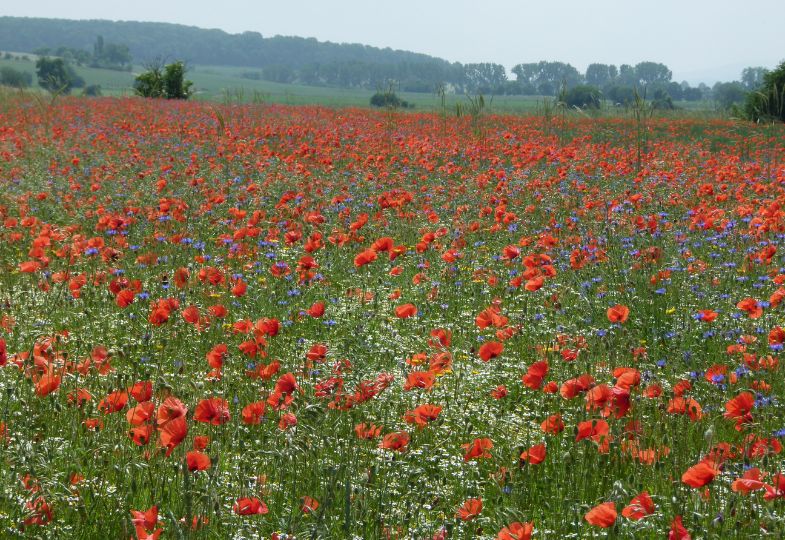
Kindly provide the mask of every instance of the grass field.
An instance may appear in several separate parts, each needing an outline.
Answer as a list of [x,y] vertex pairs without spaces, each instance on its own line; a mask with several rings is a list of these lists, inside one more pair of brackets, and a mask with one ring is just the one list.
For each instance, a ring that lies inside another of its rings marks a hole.
[[[241,75],[247,72],[259,71],[250,68],[219,66],[193,66],[186,76],[195,83],[197,100],[229,103],[244,102],[261,102],[291,105],[314,104],[335,107],[368,107],[373,91],[359,89],[348,89],[285,84],[246,78]],[[118,97],[132,95],[133,76],[143,70],[143,66],[135,66],[133,72],[124,72],[76,66],[76,71],[88,84],[100,84],[104,95]],[[540,111],[545,98],[536,96],[495,96],[486,98],[486,106],[493,112],[515,114],[531,114]],[[401,92],[398,96],[415,106],[415,110],[426,111],[440,110],[442,105],[439,97],[435,94]],[[704,102],[676,102],[677,107],[683,110],[675,114],[711,114],[716,116],[712,105]],[[0,58],[0,67],[9,66],[35,75],[34,61],[9,60]],[[465,104],[467,100],[463,96],[447,95],[445,104],[450,114],[454,114],[456,104]],[[27,55],[33,60],[35,55]]]

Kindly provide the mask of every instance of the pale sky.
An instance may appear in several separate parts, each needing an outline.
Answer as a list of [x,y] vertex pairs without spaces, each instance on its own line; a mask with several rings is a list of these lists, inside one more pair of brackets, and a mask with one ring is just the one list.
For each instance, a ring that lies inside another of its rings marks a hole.
[[557,2],[513,0],[386,0],[225,0],[206,2],[178,0],[87,1],[73,0],[31,0],[7,2],[0,9],[0,15],[63,18],[156,21],[222,29],[231,33],[253,30],[266,36],[293,35],[337,42],[359,43],[425,53],[452,61],[469,62],[491,61],[503,64],[508,70],[516,63],[555,60],[569,62],[583,72],[589,63],[633,64],[647,60],[663,62],[673,70],[674,80],[694,83],[737,79],[744,66],[773,67],[785,58],[785,0],[656,0],[652,3],[635,0],[562,0]]

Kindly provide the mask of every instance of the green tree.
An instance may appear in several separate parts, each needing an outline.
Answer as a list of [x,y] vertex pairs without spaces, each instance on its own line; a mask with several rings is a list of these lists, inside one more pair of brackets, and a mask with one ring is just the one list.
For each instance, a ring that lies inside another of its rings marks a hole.
[[180,60],[164,66],[161,61],[156,61],[148,65],[148,70],[137,76],[134,82],[134,90],[137,95],[148,98],[183,99],[188,99],[193,93],[191,81],[184,78],[186,70],[185,64]]
[[723,83],[719,82],[714,85],[712,92],[714,100],[715,100],[721,109],[729,109],[734,105],[745,101],[747,93],[741,83],[737,82],[729,82]]
[[751,120],[756,121],[764,121],[777,120],[785,122],[785,61],[772,71],[766,73],[763,77],[763,82],[760,88],[756,91],[748,93],[744,108],[745,115]]
[[598,63],[588,65],[585,76],[585,80],[587,84],[599,88],[601,88],[612,83],[617,74],[616,66]]
[[43,56],[38,59],[36,63],[36,72],[39,86],[53,93],[61,93],[68,94],[74,85],[71,76],[63,59],[59,58],[50,58]]
[[657,83],[669,83],[672,78],[672,72],[666,65],[654,62],[640,62],[634,68],[636,80],[636,83],[641,86],[645,86]]
[[762,86],[765,76],[769,71],[763,67],[747,67],[742,71],[740,80],[745,89],[749,91],[756,90]]

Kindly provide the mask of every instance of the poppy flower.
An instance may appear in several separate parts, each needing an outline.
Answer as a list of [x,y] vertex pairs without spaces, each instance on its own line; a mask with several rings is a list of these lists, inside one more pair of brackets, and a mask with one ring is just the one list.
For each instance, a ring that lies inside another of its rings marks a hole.
[[628,318],[630,310],[627,306],[618,304],[607,309],[607,316],[608,320],[612,323],[617,323],[622,324],[626,322]]
[[159,435],[160,445],[166,449],[166,455],[169,456],[176,447],[181,443],[188,433],[188,427],[184,417],[180,416],[169,421],[159,427]]
[[155,412],[155,404],[151,401],[147,401],[145,402],[139,403],[135,406],[129,409],[126,414],[127,421],[134,426],[138,426],[143,424],[152,419]]
[[414,371],[409,373],[403,387],[404,390],[411,390],[415,388],[421,388],[427,390],[433,387],[435,380],[435,374],[432,372]]
[[743,476],[733,481],[731,488],[734,492],[739,492],[748,494],[752,491],[765,489],[766,485],[761,479],[761,471],[757,468],[751,468],[744,472]]
[[475,438],[472,442],[464,444],[460,447],[465,450],[464,461],[468,462],[473,459],[478,459],[491,458],[490,450],[493,448],[493,444],[490,438]]
[[373,424],[362,423],[355,426],[354,431],[358,438],[372,440],[379,437],[381,433],[382,428]]
[[700,488],[712,482],[716,475],[718,475],[720,472],[716,465],[713,461],[704,460],[686,470],[681,477],[682,482],[694,488]]
[[155,505],[144,511],[132,510],[130,511],[132,518],[132,524],[136,527],[140,527],[146,530],[152,530],[159,524],[158,517],[158,509]]
[[172,420],[185,416],[188,410],[186,406],[178,399],[173,396],[169,396],[160,405],[157,412],[157,424],[161,426]]
[[508,391],[505,385],[500,385],[495,388],[491,390],[490,395],[495,399],[502,399],[508,395]]
[[108,414],[120,411],[125,407],[128,401],[128,393],[124,390],[110,393],[98,403],[98,409],[105,414]]
[[61,383],[61,376],[50,369],[48,372],[41,376],[37,383],[35,385],[35,391],[36,395],[43,397],[57,390]]
[[148,424],[137,427],[131,428],[129,431],[129,436],[132,440],[137,446],[143,446],[148,444],[152,436],[153,432],[153,426]]
[[308,315],[314,318],[319,318],[323,316],[325,312],[325,306],[324,302],[319,301],[314,303],[307,311]]
[[680,515],[675,517],[671,523],[671,527],[668,536],[668,540],[691,540],[691,536],[685,527],[683,525],[682,518]]
[[279,419],[278,428],[283,431],[289,428],[297,425],[298,421],[296,416],[293,413],[289,412],[281,415],[281,418]]
[[496,540],[530,540],[533,532],[533,522],[521,523],[523,522],[513,522],[501,529],[497,535]]
[[222,425],[230,420],[230,414],[228,402],[224,399],[220,398],[208,398],[200,401],[195,408],[194,420],[199,422],[208,423],[215,425]]
[[542,385],[543,381],[549,370],[549,366],[547,361],[539,361],[531,365],[528,369],[526,374],[522,376],[522,381],[524,385],[533,390],[539,389]]
[[565,427],[565,425],[560,414],[550,415],[545,421],[542,422],[541,427],[542,431],[547,434],[555,435],[563,431]]
[[423,428],[430,422],[437,419],[442,410],[442,407],[430,404],[423,404],[412,410],[406,412],[403,419],[408,423],[416,424],[419,428]]
[[376,251],[371,249],[367,249],[357,255],[354,259],[354,263],[355,267],[359,268],[372,262],[378,258]]
[[736,307],[741,310],[747,313],[748,317],[751,319],[756,319],[761,317],[763,313],[763,309],[759,302],[752,298],[746,298],[737,303]]
[[152,397],[152,381],[142,381],[135,383],[129,388],[129,392],[136,401],[140,403],[149,401]]
[[593,508],[588,512],[584,516],[585,521],[592,525],[603,528],[607,528],[615,523],[617,516],[617,511],[614,502],[606,502],[598,505]]
[[725,403],[725,410],[724,417],[730,419],[735,419],[739,423],[750,421],[752,420],[750,413],[755,404],[755,398],[753,394],[749,392],[743,392]]
[[400,452],[404,452],[409,444],[410,438],[409,434],[404,431],[400,432],[395,432],[385,435],[379,444],[379,448]]
[[243,423],[250,425],[257,425],[261,423],[261,421],[265,414],[265,402],[260,401],[254,402],[247,405],[243,408],[241,414]]
[[233,506],[233,511],[237,514],[242,516],[257,515],[266,515],[269,511],[267,505],[262,501],[255,497],[250,498],[246,497],[237,499],[237,500]]
[[308,514],[314,512],[319,508],[320,504],[315,498],[308,496],[304,496],[301,500],[301,510],[304,514]]
[[189,451],[186,455],[187,466],[189,471],[200,471],[209,469],[211,466],[211,461],[208,455],[199,451]]
[[648,492],[647,491],[643,491],[632,499],[629,505],[622,510],[622,515],[627,518],[636,521],[654,513],[655,509],[655,506]]
[[401,318],[408,318],[417,315],[417,309],[415,305],[408,303],[410,304],[405,304],[395,307],[395,313],[396,317]]
[[462,521],[469,521],[480,515],[483,507],[482,500],[479,498],[475,498],[471,499],[467,499],[458,510],[456,514]]
[[483,344],[479,349],[479,356],[484,362],[488,362],[490,359],[498,357],[502,353],[504,349],[503,344],[499,342],[491,341]]
[[531,447],[527,450],[522,452],[520,456],[520,460],[528,463],[531,465],[536,465],[541,463],[545,461],[546,455],[546,448],[545,444],[538,444]]

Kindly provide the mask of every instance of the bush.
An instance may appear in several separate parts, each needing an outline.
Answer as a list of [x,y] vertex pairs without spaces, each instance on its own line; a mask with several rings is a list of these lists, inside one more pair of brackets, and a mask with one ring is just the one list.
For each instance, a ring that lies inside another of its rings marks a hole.
[[148,67],[147,71],[136,77],[134,83],[134,90],[137,95],[148,98],[183,99],[187,99],[193,94],[192,81],[183,79],[187,68],[182,61],[177,61],[162,67],[161,63],[155,63]]
[[377,107],[402,108],[414,108],[406,101],[401,99],[393,92],[377,92],[371,97],[370,102],[371,106]]
[[657,89],[654,93],[653,100],[653,104],[654,108],[664,110],[671,110],[675,109],[672,99],[671,95],[667,91],[663,89]]
[[607,97],[612,101],[614,105],[619,105],[626,106],[632,103],[635,99],[635,91],[632,87],[624,86],[612,86],[607,91]]
[[0,68],[0,84],[3,85],[19,88],[25,88],[30,86],[32,82],[32,75],[29,73],[11,68],[7,66]]
[[87,86],[82,93],[85,96],[89,96],[94,97],[102,95],[102,90],[101,86],[97,84]]
[[569,90],[563,97],[564,102],[571,107],[588,108],[598,109],[601,104],[601,92],[595,87],[587,85],[580,85]]
[[768,121],[777,120],[785,122],[785,60],[776,69],[765,74],[763,78],[763,83],[760,89],[748,94],[744,107],[745,116],[752,121]]

